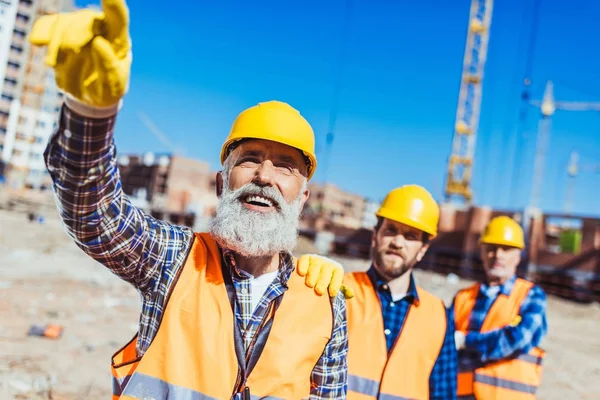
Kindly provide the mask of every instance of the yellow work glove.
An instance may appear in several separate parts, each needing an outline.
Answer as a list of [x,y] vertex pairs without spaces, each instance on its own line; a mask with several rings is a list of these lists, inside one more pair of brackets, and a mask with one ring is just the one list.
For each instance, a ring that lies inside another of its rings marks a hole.
[[58,87],[78,100],[89,105],[99,107],[115,106],[128,90],[131,61],[131,47],[128,30],[129,19],[127,7],[124,0],[102,0],[102,12],[86,9],[68,13],[63,13],[43,16],[36,20],[28,39],[32,45],[48,47],[44,63],[53,68]]
[[305,283],[308,287],[314,288],[316,292],[321,295],[328,291],[331,297],[335,297],[341,289],[346,299],[354,297],[352,290],[343,285],[343,281],[344,271],[342,266],[333,260],[325,257],[311,254],[312,255],[304,255],[299,258],[297,264],[297,271],[300,276],[306,276]]

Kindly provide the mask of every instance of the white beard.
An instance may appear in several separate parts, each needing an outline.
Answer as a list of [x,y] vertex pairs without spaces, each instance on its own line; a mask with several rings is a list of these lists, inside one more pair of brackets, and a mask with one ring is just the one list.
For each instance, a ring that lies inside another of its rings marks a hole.
[[[295,247],[297,242],[299,217],[302,210],[304,189],[294,201],[287,203],[279,191],[272,187],[261,187],[253,183],[249,183],[233,191],[228,188],[227,178],[223,183],[224,188],[217,207],[216,215],[211,224],[210,231],[212,236],[222,248],[229,249],[242,256],[252,258],[270,256],[286,251],[292,251]],[[245,207],[240,199],[249,195],[263,195],[276,201],[280,207],[275,212],[263,213],[251,210]],[[224,171],[224,175],[229,171]]]

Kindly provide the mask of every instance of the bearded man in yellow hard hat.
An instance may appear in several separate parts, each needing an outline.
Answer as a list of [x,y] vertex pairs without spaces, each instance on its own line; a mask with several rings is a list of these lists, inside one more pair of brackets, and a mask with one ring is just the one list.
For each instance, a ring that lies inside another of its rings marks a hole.
[[[318,296],[295,271],[296,263],[290,252],[296,244],[298,218],[309,193],[306,184],[316,170],[313,129],[297,110],[282,102],[270,101],[247,109],[238,116],[221,150],[222,171],[217,176],[218,209],[209,233],[199,233],[155,219],[133,206],[122,190],[113,138],[116,115],[128,87],[131,59],[127,9],[123,0],[104,0],[102,11],[85,10],[41,17],[33,27],[30,40],[33,45],[47,46],[46,64],[54,68],[57,85],[67,93],[57,130],[44,153],[62,220],[79,247],[118,276],[134,285],[142,295],[142,312],[137,336],[113,357],[113,399],[151,398],[156,399],[226,398],[345,399],[347,381],[345,300],[341,297]],[[326,287],[332,279],[332,272],[319,266],[317,289]],[[311,271],[310,262],[301,269]]]
[[[428,251],[430,240],[437,235],[439,207],[429,192],[419,185],[406,185],[389,192],[377,213],[377,223],[373,231],[371,244],[372,264],[368,272],[353,272],[344,277],[345,287],[355,295],[347,304],[349,345],[348,362],[349,371],[348,386],[348,399],[388,398],[393,399],[431,399],[444,400],[456,398],[457,356],[454,340],[454,324],[452,314],[447,311],[442,300],[416,285],[412,270]],[[304,256],[315,261],[319,259],[328,264],[334,261],[318,256]]]
[[547,331],[546,314],[546,295],[540,287],[515,275],[521,259],[521,253],[525,246],[523,230],[515,220],[505,216],[493,218],[486,227],[480,239],[480,253],[487,280],[460,291],[456,296],[453,303],[456,325],[456,344],[459,352],[458,398],[491,399],[534,399],[541,380],[544,352],[539,346]]

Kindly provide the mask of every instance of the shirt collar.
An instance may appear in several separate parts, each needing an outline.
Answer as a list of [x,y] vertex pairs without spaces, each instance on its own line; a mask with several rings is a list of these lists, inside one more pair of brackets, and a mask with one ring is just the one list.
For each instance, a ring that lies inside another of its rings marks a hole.
[[[501,285],[498,291],[498,294],[502,294],[506,296],[510,296],[516,280],[516,275],[514,275]],[[488,297],[490,297],[494,291],[492,288],[492,286],[486,283],[481,283],[480,291]]]
[[[280,260],[277,278],[282,285],[287,288],[287,283],[290,278],[292,273],[295,269],[295,263],[292,254],[289,252],[282,252],[280,255]],[[243,280],[252,278],[251,274],[238,268],[236,264],[233,252],[228,249],[222,249],[223,257],[227,267],[230,271],[233,277]]]
[[[389,288],[387,284],[387,280],[379,274],[372,264],[367,273],[374,287],[377,291],[381,293],[385,293],[391,296]],[[408,290],[407,294],[405,298],[409,300],[413,304],[418,306],[419,302],[419,299],[414,278],[411,271],[410,274],[410,281]]]

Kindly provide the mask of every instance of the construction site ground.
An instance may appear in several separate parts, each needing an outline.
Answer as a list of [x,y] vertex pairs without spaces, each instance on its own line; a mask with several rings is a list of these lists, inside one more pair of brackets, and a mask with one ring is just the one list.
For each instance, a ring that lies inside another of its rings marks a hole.
[[[30,222],[24,212],[0,210],[0,335],[0,399],[108,399],[111,393],[110,357],[117,349],[131,338],[136,331],[140,304],[137,292],[88,257],[68,238],[54,212],[44,212],[46,220]],[[598,304],[582,305],[550,296],[548,304],[549,333],[543,344],[547,354],[543,381],[538,399],[600,399],[600,308]],[[466,286],[469,282],[417,270],[416,275],[419,283],[449,302],[459,288]],[[26,335],[31,325],[54,323],[64,326],[64,333],[58,340]],[[339,259],[348,271],[367,268],[368,263],[362,260]],[[301,240],[298,251],[305,252],[315,250],[308,241]]]

